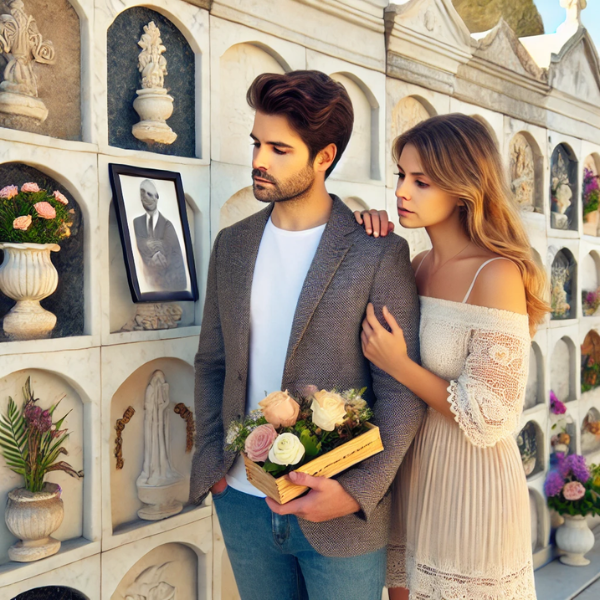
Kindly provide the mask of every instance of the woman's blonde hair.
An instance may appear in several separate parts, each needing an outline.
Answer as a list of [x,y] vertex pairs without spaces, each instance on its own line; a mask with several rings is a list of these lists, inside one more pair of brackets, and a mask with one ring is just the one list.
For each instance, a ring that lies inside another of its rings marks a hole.
[[462,199],[464,203],[460,214],[466,232],[474,243],[514,262],[520,270],[525,288],[530,328],[532,334],[550,308],[544,298],[547,294],[547,282],[545,272],[535,263],[529,242],[508,186],[505,170],[496,143],[485,125],[475,118],[457,113],[431,117],[396,138],[393,147],[394,160],[398,161],[404,147],[409,143],[415,147],[419,155],[424,172],[440,189]]

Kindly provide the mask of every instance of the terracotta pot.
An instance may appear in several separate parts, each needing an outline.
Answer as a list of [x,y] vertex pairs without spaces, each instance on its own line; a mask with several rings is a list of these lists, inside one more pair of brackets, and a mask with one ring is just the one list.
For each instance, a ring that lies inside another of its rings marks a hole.
[[572,566],[586,566],[591,562],[583,556],[594,547],[595,537],[588,525],[585,517],[578,515],[574,516],[563,514],[564,524],[559,527],[556,532],[556,542],[559,548],[564,554],[560,556],[560,561],[565,564]]
[[4,250],[4,259],[0,269],[0,290],[11,299],[16,300],[16,304],[4,318],[3,329],[10,338],[16,340],[38,339],[48,337],[56,324],[56,316],[40,306],[40,300],[49,296],[56,290],[58,283],[58,274],[50,258],[50,252],[58,252],[61,248],[56,244],[12,243],[0,243],[0,249]]
[[5,515],[5,522],[10,532],[21,540],[10,547],[8,553],[11,560],[19,562],[32,562],[54,554],[60,549],[61,542],[49,536],[61,525],[64,515],[63,502],[61,498],[61,488],[57,484],[45,483],[42,492],[31,492],[22,487],[9,492]]
[[583,220],[583,233],[587,235],[597,236],[598,225],[600,214],[597,209],[595,211],[585,214]]

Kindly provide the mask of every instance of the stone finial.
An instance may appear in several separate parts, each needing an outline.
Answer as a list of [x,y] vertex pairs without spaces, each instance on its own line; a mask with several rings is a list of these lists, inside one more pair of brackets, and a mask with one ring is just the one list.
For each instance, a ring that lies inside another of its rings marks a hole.
[[164,87],[164,76],[167,75],[167,62],[165,58],[162,54],[166,51],[166,47],[162,43],[160,35],[160,31],[153,21],[144,27],[144,33],[138,43],[142,50],[139,56],[139,70],[142,74],[142,88],[147,89]]
[[585,9],[587,5],[587,0],[560,0],[560,6],[566,9],[566,20],[557,28],[557,33],[562,35],[569,36],[573,35],[578,30],[581,25],[581,11]]
[[7,61],[7,65],[4,71],[4,80],[0,84],[0,111],[8,113],[30,117],[42,121],[46,119],[48,112],[43,102],[38,98],[37,81],[34,71],[34,63],[51,64],[55,62],[55,51],[51,41],[44,41],[34,18],[26,14],[23,0],[8,0],[10,14],[0,14],[0,49]]

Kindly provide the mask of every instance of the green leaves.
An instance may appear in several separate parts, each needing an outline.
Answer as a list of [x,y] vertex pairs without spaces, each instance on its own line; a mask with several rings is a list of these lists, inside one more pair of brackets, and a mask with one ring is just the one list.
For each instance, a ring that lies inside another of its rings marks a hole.
[[319,455],[321,448],[321,443],[315,435],[311,435],[311,433],[308,429],[304,429],[301,433],[299,437],[300,440],[305,449],[305,461],[311,460],[313,458]]
[[289,470],[287,465],[280,465],[272,462],[267,459],[263,466],[263,470],[269,473],[276,478],[282,474],[287,470]]
[[23,414],[11,397],[9,397],[8,413],[6,417],[0,414],[0,446],[8,467],[15,472],[25,477],[27,473],[27,431]]

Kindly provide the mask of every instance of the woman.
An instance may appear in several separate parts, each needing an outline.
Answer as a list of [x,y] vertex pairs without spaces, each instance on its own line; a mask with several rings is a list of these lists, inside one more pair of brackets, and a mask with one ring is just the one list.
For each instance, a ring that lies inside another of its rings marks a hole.
[[[391,599],[433,599],[522,600],[535,599],[530,536],[530,515],[528,491],[517,445],[513,436],[518,424],[526,387],[531,335],[549,307],[544,303],[545,277],[532,259],[527,237],[509,198],[500,155],[486,127],[473,118],[458,113],[430,118],[397,138],[393,154],[398,164],[397,205],[401,225],[407,228],[425,227],[433,246],[412,261],[421,301],[421,367],[408,357],[402,331],[387,309],[383,309],[390,332],[379,323],[370,304],[363,324],[362,341],[365,356],[421,397],[428,405],[427,416],[401,466],[394,485],[394,517],[388,562],[388,583]],[[386,214],[354,213],[369,233],[386,235],[388,227]]]

